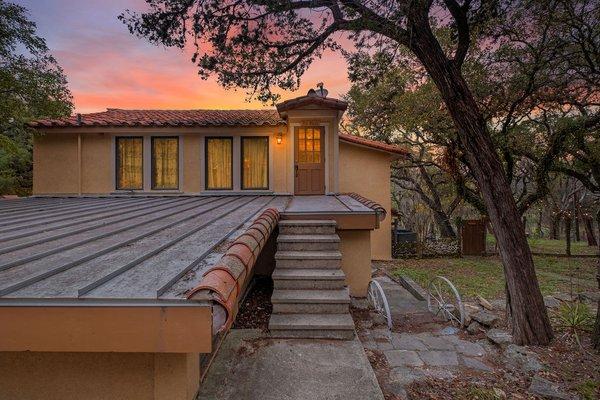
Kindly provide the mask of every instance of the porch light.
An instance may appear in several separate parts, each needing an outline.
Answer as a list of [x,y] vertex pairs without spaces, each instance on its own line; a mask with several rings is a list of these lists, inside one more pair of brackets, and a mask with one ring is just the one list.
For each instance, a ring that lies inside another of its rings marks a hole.
[[276,142],[277,144],[281,144],[282,142],[282,138],[283,134],[281,128],[276,135]]

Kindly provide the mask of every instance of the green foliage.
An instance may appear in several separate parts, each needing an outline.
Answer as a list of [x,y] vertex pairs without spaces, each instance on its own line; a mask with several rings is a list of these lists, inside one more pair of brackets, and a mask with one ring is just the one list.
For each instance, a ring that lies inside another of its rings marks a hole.
[[559,308],[555,315],[558,326],[568,334],[578,337],[583,332],[588,332],[592,329],[594,318],[588,305],[580,302],[564,302]]
[[31,192],[32,178],[31,156],[33,131],[26,126],[29,121],[41,118],[51,118],[69,115],[73,109],[72,100],[63,71],[51,55],[44,40],[36,34],[36,25],[28,19],[27,10],[21,6],[0,0],[0,194],[14,194],[25,195]]
[[581,397],[585,400],[593,400],[597,399],[600,394],[600,381],[586,380],[577,386],[577,391]]

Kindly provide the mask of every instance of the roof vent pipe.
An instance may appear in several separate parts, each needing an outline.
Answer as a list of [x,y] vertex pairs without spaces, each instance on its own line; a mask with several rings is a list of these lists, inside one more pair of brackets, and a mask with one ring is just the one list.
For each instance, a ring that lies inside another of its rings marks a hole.
[[80,125],[82,124],[82,117],[80,113],[77,113],[77,124]]

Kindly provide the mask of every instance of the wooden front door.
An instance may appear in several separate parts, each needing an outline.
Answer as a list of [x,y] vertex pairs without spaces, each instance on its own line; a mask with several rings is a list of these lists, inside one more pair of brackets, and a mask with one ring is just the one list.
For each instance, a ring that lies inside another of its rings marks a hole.
[[314,195],[325,194],[324,143],[324,131],[322,127],[297,127],[295,131],[295,195]]

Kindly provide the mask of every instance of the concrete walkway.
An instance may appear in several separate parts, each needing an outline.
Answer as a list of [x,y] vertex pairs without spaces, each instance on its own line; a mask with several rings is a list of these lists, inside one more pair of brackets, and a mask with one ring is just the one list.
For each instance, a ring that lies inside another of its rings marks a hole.
[[198,399],[205,400],[326,400],[338,399],[342,400],[383,400],[383,396],[374,373],[361,344],[356,338],[350,341],[309,340],[295,339],[267,339],[259,330],[231,330],[224,342],[202,386]]

